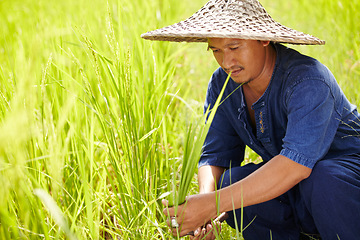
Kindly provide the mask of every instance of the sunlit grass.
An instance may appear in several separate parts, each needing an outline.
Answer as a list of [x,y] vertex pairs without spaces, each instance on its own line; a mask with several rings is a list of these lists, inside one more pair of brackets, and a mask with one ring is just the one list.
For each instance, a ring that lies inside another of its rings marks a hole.
[[[194,44],[151,42],[140,39],[140,33],[170,24],[188,17],[207,1],[124,1],[120,0],[98,1],[45,1],[15,0],[0,2],[0,139],[0,239],[65,239],[71,232],[79,239],[170,239],[160,201],[163,194],[172,191],[172,180],[180,178],[178,171],[181,167],[189,125],[194,114],[201,114],[208,79],[217,66],[211,55],[206,50],[206,44]],[[261,1],[273,17],[286,25],[317,36],[327,41],[325,46],[295,46],[300,50],[318,58],[330,68],[353,103],[360,105],[359,85],[360,69],[359,3],[355,1],[312,1],[308,0],[281,2]],[[66,222],[63,226],[52,215],[51,204],[47,205],[39,195],[34,193],[35,189],[54,200]],[[225,226],[220,237],[230,239],[237,235]],[[196,193],[196,176],[190,182],[190,193]],[[247,158],[257,158],[249,153]]]

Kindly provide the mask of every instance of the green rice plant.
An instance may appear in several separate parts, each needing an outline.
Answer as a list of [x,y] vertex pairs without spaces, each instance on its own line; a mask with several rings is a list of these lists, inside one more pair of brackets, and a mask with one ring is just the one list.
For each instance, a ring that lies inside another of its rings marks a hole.
[[[170,206],[175,206],[175,208],[180,204],[184,203],[189,192],[191,184],[193,180],[197,164],[200,159],[204,142],[217,110],[223,101],[225,101],[228,96],[223,100],[223,94],[225,90],[231,75],[231,72],[227,78],[217,99],[214,106],[209,106],[204,115],[198,119],[193,126],[191,122],[185,139],[185,146],[184,151],[181,171],[180,176],[180,181],[179,186],[174,189],[170,194],[169,203]],[[177,210],[175,209],[175,215]]]
[[[163,57],[154,54],[154,49],[146,42],[140,42],[136,45],[128,47],[124,44],[119,44],[119,49],[113,48],[118,41],[111,33],[113,28],[111,20],[108,24],[109,39],[112,55],[107,55],[85,34],[79,31],[79,37],[87,54],[93,65],[93,73],[84,73],[85,89],[86,94],[83,101],[91,111],[101,129],[97,137],[106,147],[106,160],[104,164],[107,173],[106,180],[110,198],[100,200],[107,209],[112,208],[111,212],[102,212],[100,222],[102,234],[116,236],[116,232],[120,231],[122,238],[138,238],[156,234],[163,235],[162,228],[158,221],[158,216],[160,212],[157,201],[160,189],[166,186],[166,181],[160,176],[170,176],[169,169],[170,156],[165,151],[165,156],[160,148],[173,143],[168,140],[167,124],[172,124],[172,120],[167,117],[168,111],[173,111],[174,95],[167,93],[172,91],[171,78],[174,70],[168,68],[166,63],[174,59],[171,55]],[[89,81],[89,74],[95,75],[96,83]],[[86,202],[86,208],[90,207],[92,202]],[[166,134],[166,138],[161,138],[161,132]],[[156,61],[165,61],[164,65]],[[141,65],[135,63],[141,61]],[[146,43],[147,49],[143,48]],[[83,68],[80,63],[79,69]],[[82,165],[81,169],[87,167]],[[92,219],[89,215],[88,219]]]
[[[178,174],[186,147],[186,135],[198,132],[196,123],[191,126],[192,131],[186,128],[194,108],[202,104],[208,78],[216,67],[216,61],[209,63],[209,56],[202,44],[154,43],[142,40],[140,34],[151,29],[173,23],[190,15],[207,1],[178,1],[170,0],[138,1],[111,0],[107,2],[95,0],[89,5],[87,1],[49,1],[14,0],[0,2],[0,131],[0,239],[66,239],[67,235],[58,225],[42,202],[34,193],[34,189],[42,189],[49,194],[61,211],[70,231],[75,233],[79,239],[170,239],[165,225],[160,200],[164,192],[172,192],[173,186],[169,182],[179,178]],[[350,99],[359,106],[359,51],[359,24],[358,1],[332,1],[320,0],[315,2],[308,0],[281,2],[263,0],[262,2],[274,18],[290,26],[323,38],[328,42],[324,47],[296,47],[305,52],[319,58],[332,70]],[[220,237],[230,239],[236,235],[225,226]],[[196,181],[193,177],[189,194],[195,193]],[[293,12],[295,8],[299,10],[290,15],[282,12]],[[301,18],[301,11],[310,13]]]
[[[172,93],[177,91],[172,85],[176,55],[168,43],[160,45],[165,52],[140,39],[141,29],[131,33],[138,36],[133,43],[128,38],[122,40],[116,32],[122,32],[137,17],[125,12],[133,6],[131,2],[122,4],[114,10],[114,1],[108,7],[106,18],[106,44],[98,44],[102,40],[80,27],[74,27],[69,30],[73,32],[71,40],[62,38],[49,50],[54,52],[48,55],[42,66],[27,67],[22,56],[18,58],[19,64],[23,66],[23,72],[16,70],[16,79],[22,80],[17,86],[21,91],[12,86],[12,78],[8,78],[6,65],[2,65],[1,77],[7,85],[2,85],[3,133],[7,133],[6,128],[17,130],[8,132],[14,137],[4,135],[4,139],[14,140],[10,148],[2,141],[1,146],[3,150],[1,157],[11,158],[17,161],[1,161],[1,181],[4,185],[2,197],[1,232],[5,239],[10,239],[25,235],[29,238],[39,236],[60,238],[64,237],[51,219],[46,220],[48,214],[34,195],[32,189],[37,188],[46,189],[69,221],[70,229],[76,229],[81,238],[99,238],[118,237],[140,239],[155,236],[166,238],[162,226],[158,221],[161,211],[157,200],[161,192],[168,187],[166,184],[169,174],[170,165],[178,151],[171,153],[168,146],[178,146],[175,134],[168,129],[176,129],[176,122],[175,109],[180,109]],[[26,69],[43,69],[37,77],[30,74],[25,79]],[[23,103],[27,108],[20,116],[20,108]],[[35,5],[33,10],[41,12],[42,6]],[[160,3],[152,0],[148,5],[155,5]],[[12,119],[9,111],[12,107],[14,114]],[[112,18],[113,12],[120,18]],[[37,214],[32,213],[34,209],[38,210]],[[12,181],[20,184],[11,185]],[[33,61],[37,64],[42,61]],[[27,204],[25,199],[30,199]],[[99,36],[105,36],[104,32]]]

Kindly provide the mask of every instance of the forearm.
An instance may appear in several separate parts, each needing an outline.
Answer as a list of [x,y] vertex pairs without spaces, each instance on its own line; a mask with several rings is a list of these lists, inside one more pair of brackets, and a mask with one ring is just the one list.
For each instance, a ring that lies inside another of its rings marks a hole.
[[236,209],[239,208],[264,202],[276,198],[293,187],[302,180],[308,177],[312,170],[303,166],[283,156],[278,155],[256,171],[240,181],[230,186],[220,190],[217,193],[220,198],[220,211],[223,212],[232,210],[234,206]]
[[201,167],[198,170],[198,175],[199,193],[207,193],[215,191],[215,187],[221,176],[225,170],[226,169],[221,167],[215,166],[206,165]]

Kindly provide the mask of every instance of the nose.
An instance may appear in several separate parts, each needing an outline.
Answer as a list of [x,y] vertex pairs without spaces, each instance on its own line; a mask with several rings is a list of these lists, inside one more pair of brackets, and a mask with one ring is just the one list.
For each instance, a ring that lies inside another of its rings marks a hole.
[[224,52],[223,55],[222,64],[223,68],[227,69],[231,69],[231,68],[233,65],[233,58],[232,54],[228,52]]

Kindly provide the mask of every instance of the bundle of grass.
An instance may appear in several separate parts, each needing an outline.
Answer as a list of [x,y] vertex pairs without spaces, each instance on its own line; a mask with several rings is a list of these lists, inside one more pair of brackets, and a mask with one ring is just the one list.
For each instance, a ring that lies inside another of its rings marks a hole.
[[180,174],[180,181],[178,186],[176,185],[176,181],[173,181],[173,191],[170,193],[168,206],[175,206],[175,211],[177,210],[177,206],[184,203],[189,192],[191,185],[196,169],[199,160],[202,152],[203,145],[209,129],[214,118],[216,112],[218,108],[221,104],[221,100],[225,90],[227,84],[230,78],[231,72],[226,80],[220,93],[214,105],[208,108],[203,116],[188,127],[188,129],[185,140],[184,148],[184,152],[182,166]]

